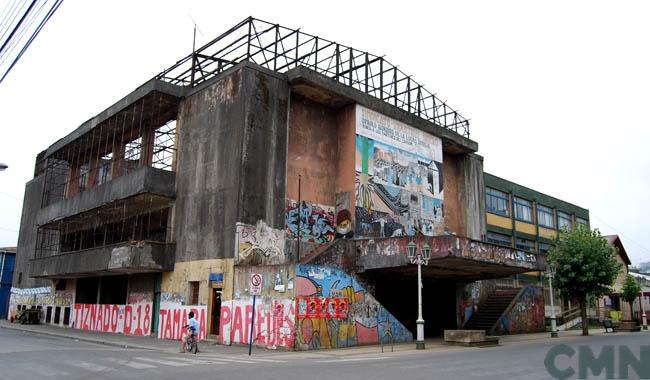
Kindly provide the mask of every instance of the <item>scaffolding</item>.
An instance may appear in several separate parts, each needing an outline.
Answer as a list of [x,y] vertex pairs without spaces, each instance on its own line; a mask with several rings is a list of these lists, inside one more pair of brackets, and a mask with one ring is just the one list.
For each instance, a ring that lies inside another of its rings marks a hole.
[[[44,185],[41,203],[42,207],[73,197],[91,189],[103,186],[144,166],[170,171],[175,171],[176,149],[176,122],[178,107],[178,99],[153,90],[126,106],[116,113],[98,122],[91,120],[78,130],[89,124],[91,128],[75,139],[52,152],[39,156],[39,170],[44,171]],[[168,197],[147,193],[142,193],[64,218],[52,221],[38,227],[35,254],[35,259],[73,252],[132,242],[139,244],[143,242],[166,242],[170,235],[168,226],[169,208],[173,200]]]
[[142,166],[149,166],[163,170],[174,171],[176,151],[176,123],[177,105],[170,106],[164,94],[152,92],[97,125],[88,132],[47,156],[45,167],[45,182],[41,205],[44,207],[64,199],[70,198],[84,191],[104,184],[114,179],[127,174]]
[[383,56],[378,56],[290,28],[249,17],[218,37],[196,50],[154,78],[177,85],[194,87],[243,61],[253,62],[274,71],[284,72],[299,66],[304,66],[426,120],[469,138],[469,121],[394,65],[385,60]]

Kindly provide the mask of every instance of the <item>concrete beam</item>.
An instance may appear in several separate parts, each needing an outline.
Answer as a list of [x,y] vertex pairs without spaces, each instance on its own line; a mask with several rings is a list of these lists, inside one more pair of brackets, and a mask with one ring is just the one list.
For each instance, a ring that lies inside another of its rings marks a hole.
[[39,210],[36,219],[36,224],[40,226],[98,208],[105,205],[141,194],[149,194],[162,196],[171,200],[175,197],[175,183],[176,173],[146,166],[138,168],[131,172],[106,183],[80,193],[73,197],[52,204]]
[[63,278],[93,276],[105,274],[124,274],[157,272],[173,270],[175,254],[175,244],[169,243],[146,242],[142,244],[134,245],[127,243],[67,253],[49,257],[30,260],[29,277],[46,278]]

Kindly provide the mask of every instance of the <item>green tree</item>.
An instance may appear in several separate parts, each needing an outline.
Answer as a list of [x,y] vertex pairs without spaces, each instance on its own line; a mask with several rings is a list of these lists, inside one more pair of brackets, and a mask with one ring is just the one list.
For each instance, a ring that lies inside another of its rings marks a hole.
[[628,274],[625,279],[624,283],[621,290],[621,296],[625,301],[629,303],[630,307],[630,319],[633,315],[633,304],[635,300],[639,295],[641,288],[639,284],[636,279],[632,276]]
[[553,285],[566,297],[580,301],[583,335],[589,335],[587,316],[588,296],[597,298],[612,292],[611,288],[622,266],[616,258],[616,249],[608,243],[598,230],[591,230],[579,224],[574,230],[570,231],[563,229],[560,233],[554,247],[548,253],[548,263],[555,265],[556,269]]

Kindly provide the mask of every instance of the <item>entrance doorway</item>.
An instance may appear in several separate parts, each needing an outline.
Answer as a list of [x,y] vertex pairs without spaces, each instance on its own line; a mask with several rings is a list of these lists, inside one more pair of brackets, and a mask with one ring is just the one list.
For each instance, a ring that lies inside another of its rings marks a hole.
[[220,312],[221,306],[222,288],[212,288],[211,311],[211,319],[210,334],[215,335],[219,335],[220,323]]

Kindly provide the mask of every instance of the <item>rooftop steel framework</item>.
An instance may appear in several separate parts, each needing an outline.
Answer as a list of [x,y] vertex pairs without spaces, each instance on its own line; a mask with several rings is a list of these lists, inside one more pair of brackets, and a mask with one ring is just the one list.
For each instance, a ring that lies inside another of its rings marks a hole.
[[383,56],[378,56],[309,34],[257,19],[248,17],[229,30],[198,49],[158,75],[154,78],[177,85],[194,87],[242,61],[249,61],[278,72],[284,72],[299,66],[304,66],[431,122],[469,138],[469,121],[394,65],[385,60]]

